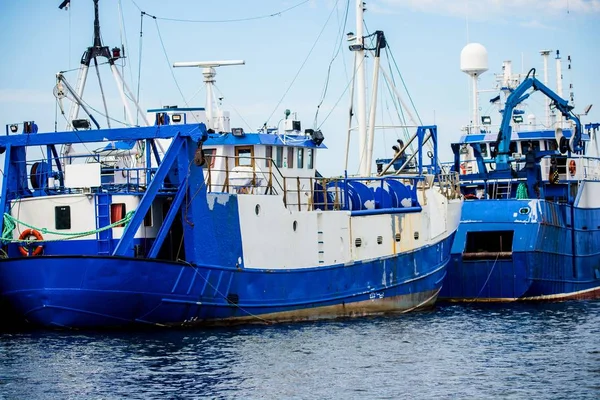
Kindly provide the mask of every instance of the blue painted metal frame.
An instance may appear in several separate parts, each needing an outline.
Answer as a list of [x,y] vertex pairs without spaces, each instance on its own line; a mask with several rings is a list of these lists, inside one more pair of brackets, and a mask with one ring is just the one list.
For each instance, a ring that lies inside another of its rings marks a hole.
[[164,219],[156,238],[146,258],[156,258],[165,239],[168,234],[172,224],[187,193],[187,176],[180,184],[180,186],[167,214]]
[[[145,216],[152,204],[162,186],[167,175],[172,166],[180,154],[181,149],[185,150],[185,146],[186,142],[184,138],[178,134],[173,139],[168,150],[163,158],[163,161],[154,175],[152,180],[134,213],[133,217],[125,229],[115,249],[112,254],[114,256],[125,256],[130,251],[134,236],[143,221]],[[158,243],[157,246],[163,245]]]

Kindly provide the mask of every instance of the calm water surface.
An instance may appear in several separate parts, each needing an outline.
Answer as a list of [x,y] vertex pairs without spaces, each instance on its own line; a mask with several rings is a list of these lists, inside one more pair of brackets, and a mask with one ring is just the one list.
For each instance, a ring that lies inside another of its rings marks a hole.
[[0,333],[0,399],[185,399],[205,398],[228,399],[434,399],[600,399],[600,302],[567,302],[540,305],[440,305],[435,310],[399,316],[340,321],[221,329],[131,332],[50,332],[44,331]]

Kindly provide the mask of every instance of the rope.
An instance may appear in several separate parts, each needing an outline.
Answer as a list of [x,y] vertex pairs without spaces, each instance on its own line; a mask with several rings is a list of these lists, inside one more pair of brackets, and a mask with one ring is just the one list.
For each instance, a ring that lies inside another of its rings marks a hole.
[[517,188],[516,199],[528,199],[528,194],[527,189],[525,183],[521,182],[518,186]]
[[[109,225],[94,230],[83,232],[60,232],[48,230],[47,228],[39,228],[19,220],[13,217],[9,214],[5,213],[3,219],[4,223],[4,227],[1,240],[4,242],[17,243],[28,243],[50,242],[74,239],[102,232],[120,225],[127,225],[133,217],[135,211],[128,211],[124,218]],[[12,239],[12,232],[16,227],[16,223],[38,231],[43,234],[50,234],[54,235],[67,236],[67,238],[49,239],[36,240],[34,239],[28,240],[16,239]]]

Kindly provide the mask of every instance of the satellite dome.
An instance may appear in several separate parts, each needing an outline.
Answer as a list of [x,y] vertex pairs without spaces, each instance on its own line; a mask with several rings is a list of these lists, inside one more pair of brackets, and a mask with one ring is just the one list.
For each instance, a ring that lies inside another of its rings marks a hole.
[[478,43],[470,43],[462,49],[460,57],[460,67],[463,72],[472,75],[478,75],[488,70],[488,53],[484,46]]

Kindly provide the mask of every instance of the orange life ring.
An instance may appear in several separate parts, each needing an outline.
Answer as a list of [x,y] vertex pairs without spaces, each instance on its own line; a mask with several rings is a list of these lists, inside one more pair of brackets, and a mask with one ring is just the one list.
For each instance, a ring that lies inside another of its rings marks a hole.
[[[43,240],[43,237],[39,231],[32,229],[26,229],[19,235],[19,240],[26,240],[27,237],[33,236],[39,241]],[[43,245],[38,245],[31,254],[32,256],[36,256],[41,254],[43,249]],[[19,248],[20,253],[24,256],[30,256],[29,252],[24,245],[20,245]]]
[[571,176],[574,176],[576,172],[576,164],[575,160],[571,159],[569,163],[568,169]]

